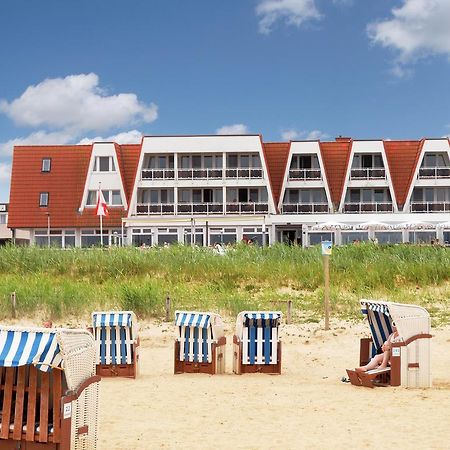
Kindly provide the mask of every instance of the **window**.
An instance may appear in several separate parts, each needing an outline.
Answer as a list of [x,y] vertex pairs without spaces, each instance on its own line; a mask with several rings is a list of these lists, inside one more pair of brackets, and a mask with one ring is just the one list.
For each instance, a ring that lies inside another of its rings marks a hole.
[[95,158],[94,171],[101,172],[114,172],[115,170],[114,160],[112,156],[98,156]]
[[49,197],[49,193],[47,192],[42,192],[41,194],[40,192],[39,205],[41,207],[48,207]]
[[7,222],[7,218],[6,214],[0,214],[0,224],[6,224]]
[[49,158],[43,158],[42,161],[41,171],[44,172],[50,172],[51,168],[51,159]]
[[[116,206],[122,206],[122,201],[121,197],[120,190],[102,190],[103,196],[107,205]],[[89,190],[86,202],[86,206],[94,206],[97,204],[97,200],[98,190]]]
[[112,205],[117,206],[118,206],[122,205],[122,201],[121,197],[120,192],[119,190],[113,190],[112,193]]
[[90,191],[89,190],[87,199],[86,204],[88,206],[96,205],[97,197],[97,191]]

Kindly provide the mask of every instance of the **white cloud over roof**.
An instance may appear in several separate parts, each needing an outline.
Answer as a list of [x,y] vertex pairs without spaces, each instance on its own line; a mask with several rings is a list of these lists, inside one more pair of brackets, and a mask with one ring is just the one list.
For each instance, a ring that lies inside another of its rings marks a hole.
[[64,78],[47,79],[37,84],[27,87],[21,96],[9,102],[5,100],[0,101],[0,110],[14,121],[17,125],[35,128],[62,129],[69,131],[74,134],[91,131],[103,131],[136,123],[151,123],[158,117],[158,107],[153,103],[146,104],[138,100],[137,94],[131,93],[122,93],[115,95],[110,95],[99,86],[99,77],[94,73],[86,74],[70,75]]

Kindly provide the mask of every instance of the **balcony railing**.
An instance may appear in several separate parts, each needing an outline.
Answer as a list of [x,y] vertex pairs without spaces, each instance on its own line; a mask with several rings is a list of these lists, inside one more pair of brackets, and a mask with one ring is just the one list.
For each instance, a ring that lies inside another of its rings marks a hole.
[[418,178],[421,179],[431,179],[450,178],[450,167],[421,167],[420,169],[419,167]]
[[350,203],[344,203],[344,213],[372,213],[370,212],[379,213],[384,213],[393,212],[393,202],[372,202]]
[[268,203],[241,202],[239,203],[226,203],[226,214],[253,214],[268,213]]
[[287,178],[291,181],[300,181],[315,180],[319,180],[322,178],[321,171],[320,169],[290,169],[289,172],[289,178]]
[[141,175],[142,180],[163,180],[167,179],[172,180],[175,178],[175,173],[174,169],[143,169]]
[[177,214],[184,215],[204,214],[208,215],[215,214],[223,214],[223,203],[179,203],[177,206]]
[[231,203],[227,203],[224,207],[224,203],[207,203],[203,202],[201,203],[155,204],[141,203],[137,204],[136,213],[138,215],[193,215],[200,214],[204,215],[225,214],[257,214],[268,213],[268,203],[255,203],[251,202]]
[[285,203],[282,205],[281,212],[283,214],[304,214],[325,213],[329,213],[329,207],[328,203],[299,203],[289,204]]
[[382,179],[386,179],[386,172],[384,168],[356,168],[358,169],[351,168],[350,180],[361,180]]
[[136,209],[137,215],[175,215],[175,203],[158,204],[138,203]]
[[218,169],[207,168],[203,169],[178,169],[178,179],[184,180],[184,179],[188,180],[201,179],[223,179],[223,169]]
[[434,202],[411,202],[410,207],[410,212],[422,212],[426,213],[433,212],[450,212],[450,202],[441,202],[438,201]]
[[226,178],[244,179],[248,179],[263,178],[263,170],[260,168],[229,168],[225,170],[226,174]]

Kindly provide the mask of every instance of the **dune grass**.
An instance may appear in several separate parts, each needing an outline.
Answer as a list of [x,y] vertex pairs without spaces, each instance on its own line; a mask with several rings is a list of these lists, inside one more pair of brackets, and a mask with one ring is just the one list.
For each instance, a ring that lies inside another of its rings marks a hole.
[[[323,268],[319,247],[305,249],[281,245],[263,248],[253,246],[239,245],[224,256],[217,255],[209,249],[178,246],[142,250],[133,248],[89,249],[62,250],[7,246],[0,249],[0,316],[4,318],[11,315],[9,297],[11,292],[17,292],[17,314],[25,316],[46,315],[56,319],[69,315],[83,317],[93,310],[110,308],[133,309],[140,317],[164,317],[165,296],[170,295],[173,308],[206,309],[232,315],[244,309],[286,309],[286,300],[293,300],[296,320],[318,321],[322,315],[323,303]],[[428,307],[436,323],[450,323],[450,311],[448,299],[450,292],[450,250],[440,247],[403,245],[383,246],[364,244],[335,247],[331,259],[331,292],[333,315],[346,319],[359,317],[358,299],[363,298],[385,298],[395,301],[415,303]]]

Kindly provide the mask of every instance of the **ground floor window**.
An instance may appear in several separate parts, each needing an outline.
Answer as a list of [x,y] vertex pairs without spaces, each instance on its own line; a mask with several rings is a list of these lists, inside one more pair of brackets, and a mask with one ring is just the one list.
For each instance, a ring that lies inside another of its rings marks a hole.
[[268,235],[267,230],[263,233],[262,227],[244,227],[243,230],[242,240],[246,242],[256,244],[261,246],[268,245]]
[[147,229],[146,228],[142,229],[132,229],[132,245],[135,246],[139,247],[143,245],[148,246],[152,246],[153,244],[153,233],[151,229]]
[[330,232],[309,232],[309,245],[317,245],[319,244],[323,241],[330,241],[334,242],[334,233]]
[[358,242],[367,241],[369,240],[368,233],[369,232],[342,232],[342,244],[349,244]]
[[47,229],[43,229],[41,230],[35,230],[34,235],[34,242],[36,246],[45,247],[49,246],[53,247],[62,248],[75,247],[75,230],[50,230],[50,236]]
[[381,232],[375,232],[375,237],[379,244],[393,244],[402,243],[403,241],[402,232],[400,231],[383,231]]
[[218,243],[223,244],[235,244],[237,240],[237,235],[236,228],[223,228],[212,227],[210,230],[210,245],[214,245]]
[[[86,248],[98,246],[101,246],[101,234],[100,230],[92,229],[87,229],[85,230],[81,230],[81,247]],[[109,230],[103,229],[103,245],[105,246],[109,245]]]
[[430,244],[435,242],[436,240],[436,232],[434,231],[410,231],[409,234],[409,242],[416,244]]
[[196,228],[194,229],[194,233],[192,235],[192,229],[190,228],[186,228],[183,230],[184,238],[184,243],[185,245],[189,245],[194,244],[198,246],[203,246],[205,245],[204,238],[204,232],[203,228]]
[[177,228],[158,228],[158,245],[163,246],[161,245],[172,244],[178,242],[178,233]]

